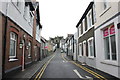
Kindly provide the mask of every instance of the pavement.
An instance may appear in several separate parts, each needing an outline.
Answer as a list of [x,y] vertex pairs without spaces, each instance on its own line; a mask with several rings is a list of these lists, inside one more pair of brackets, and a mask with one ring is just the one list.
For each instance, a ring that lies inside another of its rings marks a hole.
[[[90,66],[86,65],[82,65],[82,63],[78,61],[75,61],[75,63],[76,63],[94,72],[98,74],[100,74],[100,76],[101,76],[108,80],[120,80],[120,79],[117,78],[109,74],[99,70]],[[73,61],[71,57],[65,55],[65,58],[69,61]],[[94,78],[95,80],[97,79],[95,78]]]
[[39,61],[32,63],[28,66],[25,68],[25,71],[21,71],[21,69],[18,69],[13,71],[6,74],[3,80],[17,80],[15,79],[20,80],[29,80],[40,68],[41,70],[41,67],[53,56],[51,55],[45,58],[41,61]]
[[22,80],[41,80],[39,79],[44,80],[118,80],[118,79],[108,74],[91,67],[87,65],[82,65],[80,62],[74,61],[68,56],[67,57],[65,53],[61,53],[61,49],[56,49],[55,53],[52,55],[46,58],[41,61],[39,61],[30,65],[29,67],[25,69],[25,71],[18,70],[18,71],[11,73],[7,74],[5,79],[9,80],[10,79],[15,80],[13,79]]

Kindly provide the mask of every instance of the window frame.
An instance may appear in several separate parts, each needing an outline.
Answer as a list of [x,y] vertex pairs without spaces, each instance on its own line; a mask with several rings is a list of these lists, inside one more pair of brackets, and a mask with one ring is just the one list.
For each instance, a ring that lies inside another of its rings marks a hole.
[[[116,33],[116,29],[114,34],[110,34],[110,30],[111,26],[114,26],[114,30],[115,29],[115,25],[113,24],[110,25],[104,29],[103,32],[103,42],[104,40],[105,38],[109,38],[108,42],[109,40],[109,50],[110,54],[109,52],[110,56],[110,59],[106,59],[105,56],[106,55],[105,50],[105,42],[102,43],[104,43],[104,59],[110,61],[117,61],[118,60],[117,57],[118,57],[117,52],[117,46]],[[115,36],[115,40],[116,50],[116,60],[113,60],[112,57],[112,53],[111,40],[111,36]],[[104,36],[104,30],[107,28],[108,28],[108,36]]]
[[108,8],[108,4],[107,0],[103,0],[103,10],[106,10]]
[[86,53],[86,49],[87,45],[86,47],[86,41],[83,41],[83,56],[87,56]]
[[[31,41],[28,42],[28,58],[31,58],[32,55],[32,44]],[[30,45],[29,44],[30,43]],[[29,51],[30,50],[30,51]],[[30,53],[29,53],[30,52]]]
[[87,23],[88,29],[86,30],[89,30],[92,26],[92,9],[88,12],[87,16],[87,20],[88,24]]
[[85,17],[82,22],[83,24],[83,33],[82,34],[86,33],[85,32]]
[[[95,54],[94,49],[94,38],[92,37],[87,40],[88,44],[88,57],[93,58],[95,57],[94,52]],[[93,55],[91,55],[90,51],[91,53],[90,48],[90,41],[92,41],[93,53]]]
[[82,47],[82,43],[79,43],[79,56],[82,56],[82,51],[83,53]]
[[79,28],[79,38],[81,35],[81,23],[78,28]]
[[[15,43],[15,48],[14,52],[15,50],[14,56],[11,56],[10,53],[11,49],[10,51],[11,48],[9,48],[9,58],[12,59],[17,57],[17,41],[18,43],[17,34],[16,33],[11,31],[10,34],[10,43],[11,45],[11,40],[14,41],[15,41],[16,45]],[[11,35],[14,34],[14,36],[16,39],[16,40],[13,38],[11,38]]]

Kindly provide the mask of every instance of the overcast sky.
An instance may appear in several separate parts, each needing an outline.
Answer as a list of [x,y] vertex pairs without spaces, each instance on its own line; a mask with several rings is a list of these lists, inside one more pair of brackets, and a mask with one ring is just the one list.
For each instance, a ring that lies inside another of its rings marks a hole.
[[73,34],[77,31],[76,26],[81,17],[86,9],[90,2],[94,0],[36,0],[39,1],[40,12],[40,16],[42,27],[43,25],[42,32],[43,33],[41,33],[44,38],[49,39],[49,37],[62,36],[66,37],[68,33],[69,34]]

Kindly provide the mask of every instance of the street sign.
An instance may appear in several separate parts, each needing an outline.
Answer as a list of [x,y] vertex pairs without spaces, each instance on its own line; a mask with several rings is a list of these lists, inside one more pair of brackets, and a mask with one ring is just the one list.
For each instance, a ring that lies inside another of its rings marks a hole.
[[118,23],[117,26],[118,29],[120,29],[120,23]]

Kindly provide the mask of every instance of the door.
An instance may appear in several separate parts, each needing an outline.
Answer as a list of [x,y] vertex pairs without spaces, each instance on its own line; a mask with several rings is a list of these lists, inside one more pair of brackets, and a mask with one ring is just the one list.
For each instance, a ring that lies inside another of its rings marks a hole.
[[86,41],[84,41],[83,44],[83,56],[84,60],[83,63],[86,63]]

